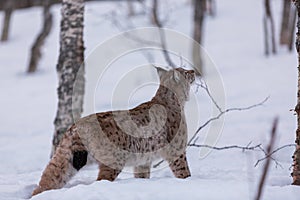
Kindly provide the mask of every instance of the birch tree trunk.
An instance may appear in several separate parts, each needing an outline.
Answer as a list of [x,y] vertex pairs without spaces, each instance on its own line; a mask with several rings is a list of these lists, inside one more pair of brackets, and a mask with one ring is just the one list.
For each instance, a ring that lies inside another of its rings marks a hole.
[[295,111],[297,115],[297,122],[296,139],[295,141],[296,145],[296,149],[293,156],[293,173],[292,171],[293,183],[295,185],[300,185],[300,26],[299,22],[300,16],[300,0],[294,0],[294,2],[296,6],[298,15],[297,31],[296,36],[296,49],[298,53],[298,85],[297,100],[297,104],[295,108]]
[[[193,38],[198,44],[202,44],[203,32],[203,27],[204,17],[206,9],[206,0],[194,0],[194,29]],[[192,53],[193,53],[192,57],[194,66],[197,70],[197,72],[201,75],[203,75],[203,64],[201,54],[201,47],[198,45],[193,45],[193,48]]]
[[57,66],[57,70],[59,83],[58,90],[58,101],[57,114],[54,122],[55,130],[53,140],[53,146],[51,156],[53,155],[62,137],[71,124],[79,118],[82,112],[83,108],[84,80],[84,68],[83,64],[84,58],[83,26],[84,16],[84,0],[63,0],[61,14],[62,14],[60,36],[60,52]]

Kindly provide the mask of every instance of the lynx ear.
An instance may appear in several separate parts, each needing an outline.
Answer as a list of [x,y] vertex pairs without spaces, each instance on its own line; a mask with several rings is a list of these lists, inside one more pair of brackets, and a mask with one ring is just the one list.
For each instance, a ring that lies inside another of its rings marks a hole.
[[176,70],[174,70],[173,73],[173,78],[177,84],[178,83],[180,82],[180,77],[181,75],[179,74],[181,73]]
[[159,76],[159,77],[163,77],[161,76],[167,72],[165,69],[164,69],[157,66],[154,66],[156,69]]

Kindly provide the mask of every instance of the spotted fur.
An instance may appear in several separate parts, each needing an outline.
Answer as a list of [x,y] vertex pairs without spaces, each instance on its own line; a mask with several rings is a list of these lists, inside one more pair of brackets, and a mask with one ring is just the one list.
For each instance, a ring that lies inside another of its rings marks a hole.
[[86,164],[87,153],[99,163],[99,172],[97,180],[115,180],[125,165],[134,166],[134,176],[137,178],[149,178],[151,163],[158,158],[162,158],[167,161],[172,171],[177,178],[185,178],[191,175],[190,173],[185,154],[187,141],[187,126],[184,111],[184,106],[189,97],[190,85],[195,81],[195,74],[193,70],[186,70],[179,68],[167,71],[157,67],[157,69],[160,79],[160,86],[157,91],[155,96],[149,101],[129,110],[103,112],[90,115],[79,120],[68,129],[60,143],[53,157],[50,161],[42,175],[39,185],[33,192],[33,196],[46,190],[55,189],[63,187],[70,178],[82,167]]

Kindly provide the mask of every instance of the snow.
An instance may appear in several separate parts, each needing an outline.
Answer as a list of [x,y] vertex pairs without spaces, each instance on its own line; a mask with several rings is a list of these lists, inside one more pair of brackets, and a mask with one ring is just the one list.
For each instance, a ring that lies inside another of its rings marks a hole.
[[[297,71],[297,56],[295,51],[290,53],[284,48],[279,48],[278,55],[266,58],[263,54],[262,13],[262,0],[229,0],[225,1],[217,1],[217,16],[213,18],[208,17],[205,26],[204,46],[220,72],[225,89],[227,107],[242,107],[254,104],[269,96],[269,100],[263,106],[247,111],[226,114],[223,130],[216,145],[223,146],[236,144],[245,146],[251,141],[253,145],[258,144],[267,145],[272,121],[275,116],[279,116],[279,123],[276,147],[293,143],[295,138],[296,120],[290,109],[294,108],[296,101]],[[45,45],[43,58],[38,72],[33,75],[25,75],[30,45],[40,28],[42,9],[33,8],[16,12],[13,17],[10,39],[7,43],[0,43],[0,61],[1,65],[0,84],[2,94],[0,99],[1,109],[0,144],[0,199],[6,200],[27,199],[38,182],[42,172],[49,160],[53,130],[53,122],[56,112],[57,96],[56,92],[57,82],[55,68],[58,56],[58,43],[60,10],[59,6],[54,6],[52,10],[54,14],[54,28]],[[198,148],[189,148],[187,152],[192,176],[184,180],[175,179],[165,163],[153,172],[149,180],[133,179],[130,169],[125,169],[115,182],[102,181],[96,183],[97,166],[85,166],[63,189],[47,191],[31,199],[108,199],[191,199],[254,199],[263,166],[263,162],[254,168],[256,161],[264,156],[261,152],[233,150],[213,151],[205,157],[200,157]],[[119,3],[99,2],[87,3],[85,19],[85,37],[86,55],[90,55],[97,46],[120,32],[106,16],[117,7],[119,15],[127,7]],[[280,168],[273,161],[262,198],[267,200],[299,199],[300,187],[291,186],[291,170],[293,146],[277,152],[273,157],[281,164]],[[102,83],[110,87],[98,87],[95,92],[95,111],[110,109],[110,92],[122,75],[133,65],[145,63],[140,56],[133,54],[116,62],[111,67],[119,65],[120,71],[113,72],[114,76],[104,79]],[[192,27],[190,22],[192,16],[189,1],[176,1],[172,6],[167,27],[191,36]],[[203,123],[210,116],[211,104],[203,92],[193,93],[191,106],[197,104],[200,111],[199,122],[191,116],[187,116],[191,135],[199,123]],[[120,98],[117,106],[132,106],[149,99],[153,95],[156,85],[139,89],[123,104]],[[145,70],[145,75],[134,75],[130,82],[127,76],[122,83],[129,88],[133,85],[143,83],[144,79],[157,81],[153,72]],[[278,38],[282,2],[278,0],[272,1]],[[139,27],[149,26],[149,22],[142,17],[137,17]],[[203,142],[207,135],[207,128],[200,135],[199,142]]]

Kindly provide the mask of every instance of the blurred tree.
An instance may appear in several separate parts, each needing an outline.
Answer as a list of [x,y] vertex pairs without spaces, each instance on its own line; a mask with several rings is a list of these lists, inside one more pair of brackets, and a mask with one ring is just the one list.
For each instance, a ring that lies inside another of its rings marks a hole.
[[7,1],[7,3],[3,6],[4,11],[4,15],[2,31],[1,40],[3,42],[8,40],[9,32],[9,30],[11,18],[13,11],[14,4],[13,3],[15,2],[11,1]]
[[281,23],[280,40],[280,44],[283,45],[287,45],[290,51],[292,51],[294,44],[293,46],[294,40],[294,35],[296,19],[296,10],[294,6],[293,7],[290,0],[283,0],[283,4],[282,19]]
[[201,49],[200,45],[202,44],[203,36],[203,27],[206,9],[206,0],[193,0],[194,12],[194,26],[193,39],[198,43],[193,45],[193,51],[192,49],[193,57],[192,55],[193,61],[193,63],[195,68],[199,74],[203,75],[203,62],[201,56]]
[[31,48],[31,56],[29,64],[27,71],[28,73],[32,73],[35,72],[38,66],[38,63],[42,55],[41,50],[42,47],[46,38],[49,34],[51,30],[53,22],[53,18],[51,13],[50,11],[50,7],[49,0],[45,0],[45,4],[43,14],[43,25],[42,29]]
[[288,40],[288,31],[290,18],[291,2],[290,0],[283,0],[283,5],[282,18],[281,25],[280,40],[280,44],[287,44]]
[[84,67],[83,63],[84,59],[84,44],[83,37],[84,23],[83,25],[84,17],[84,0],[62,0],[62,14],[60,34],[60,49],[57,70],[59,83],[58,90],[58,104],[56,117],[54,122],[55,128],[53,139],[53,146],[51,156],[53,155],[62,137],[69,126],[75,121],[80,118],[83,108],[84,80]]
[[152,24],[158,26],[156,27],[162,28],[162,25],[159,19],[158,18],[158,1],[156,0],[152,0],[152,7],[151,18],[151,22]]
[[206,9],[206,10],[208,14],[209,15],[213,17],[217,16],[216,15],[217,10],[216,5],[216,0],[207,0]]
[[132,0],[127,0],[128,12],[128,16],[131,17],[135,15],[134,5],[133,4]]
[[270,51],[269,39],[270,40],[271,40],[272,53],[275,54],[276,54],[277,50],[276,49],[275,30],[274,20],[273,17],[270,4],[270,0],[264,0],[264,9],[265,11],[263,19],[264,30],[265,48],[265,55],[269,55]]

